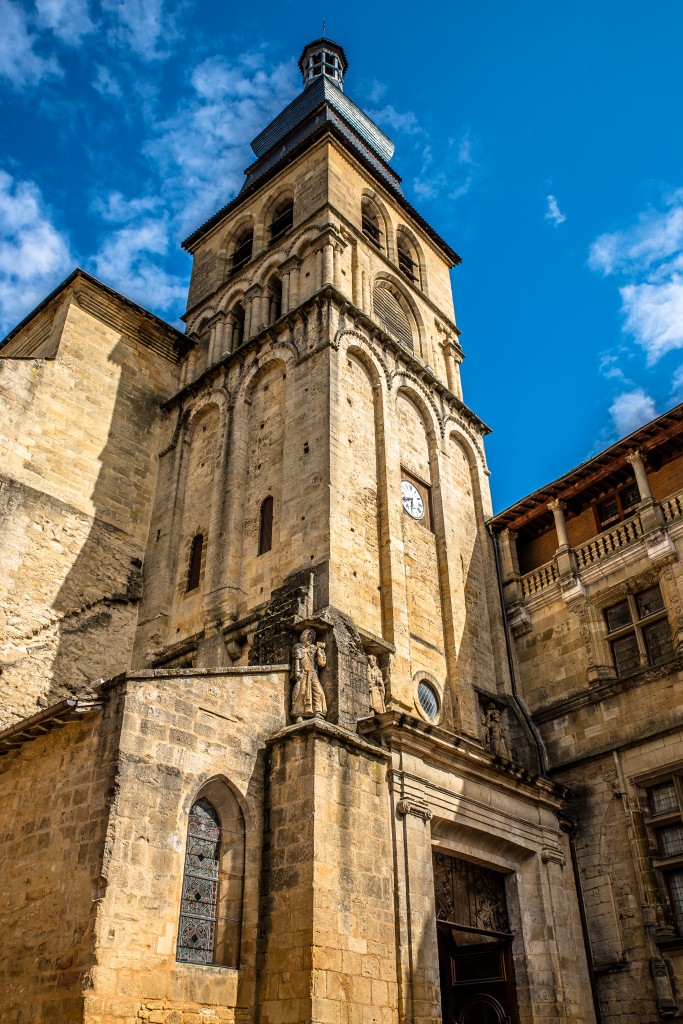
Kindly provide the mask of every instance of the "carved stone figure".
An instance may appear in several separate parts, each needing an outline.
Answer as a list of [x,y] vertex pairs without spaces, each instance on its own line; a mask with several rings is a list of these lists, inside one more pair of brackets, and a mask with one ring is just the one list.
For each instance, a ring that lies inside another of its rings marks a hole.
[[485,749],[494,755],[509,759],[510,755],[504,730],[501,720],[501,711],[491,702],[486,709],[486,714],[481,716],[481,721],[483,729],[483,740]]
[[373,711],[380,714],[386,711],[385,696],[385,683],[383,673],[377,662],[377,656],[370,654],[368,657],[368,681],[370,706]]
[[313,716],[325,717],[327,710],[325,695],[318,676],[318,668],[323,668],[326,664],[325,642],[318,642],[315,630],[307,627],[302,633],[299,642],[293,646],[292,655],[291,677],[294,682],[292,694],[291,713],[296,723]]

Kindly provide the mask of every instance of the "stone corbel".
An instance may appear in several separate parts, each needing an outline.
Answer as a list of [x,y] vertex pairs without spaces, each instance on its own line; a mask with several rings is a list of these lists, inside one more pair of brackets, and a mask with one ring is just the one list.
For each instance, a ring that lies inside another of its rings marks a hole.
[[427,803],[419,799],[403,799],[399,800],[396,806],[397,813],[402,816],[406,816],[410,814],[414,815],[422,819],[425,823],[432,819],[433,815]]
[[509,627],[514,637],[518,639],[530,632],[532,628],[530,615],[524,603],[520,602],[515,602],[508,607],[506,611]]
[[541,854],[541,859],[543,863],[556,863],[565,868],[567,862],[566,858],[560,850],[553,848],[547,847],[542,849]]

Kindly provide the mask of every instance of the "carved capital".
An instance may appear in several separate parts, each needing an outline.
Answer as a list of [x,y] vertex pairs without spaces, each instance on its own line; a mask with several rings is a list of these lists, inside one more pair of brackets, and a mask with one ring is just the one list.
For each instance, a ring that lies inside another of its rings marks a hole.
[[626,454],[625,458],[628,463],[635,466],[636,464],[643,465],[643,459],[640,450],[635,450],[631,450]]
[[426,802],[418,799],[400,799],[396,805],[397,813],[403,816],[411,814],[421,818],[425,823],[432,819],[433,815]]
[[288,273],[300,267],[301,261],[299,257],[295,255],[292,255],[280,265],[280,269],[282,273]]
[[559,513],[563,514],[566,508],[565,504],[560,498],[555,499],[547,505],[548,509],[554,514]]

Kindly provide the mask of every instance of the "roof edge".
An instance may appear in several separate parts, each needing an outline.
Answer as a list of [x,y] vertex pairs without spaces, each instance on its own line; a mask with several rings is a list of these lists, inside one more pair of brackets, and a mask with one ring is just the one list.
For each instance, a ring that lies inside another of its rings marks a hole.
[[525,496],[495,515],[488,521],[491,526],[501,529],[506,527],[506,521],[514,520],[517,516],[529,511],[529,503],[544,504],[551,500],[569,484],[570,478],[578,475],[579,479],[593,470],[598,470],[601,461],[611,461],[623,452],[638,447],[638,441],[657,424],[663,424],[669,418],[683,418],[683,402],[636,428],[638,429],[619,439],[605,449],[566,472],[566,473]]
[[125,306],[143,319],[150,321],[159,329],[168,335],[177,343],[183,342],[189,347],[195,343],[184,334],[167,322],[79,267],[77,267],[31,311],[0,341],[0,355],[4,346],[29,324],[32,319],[45,309],[55,300],[71,285],[79,279],[103,291],[108,295]]
[[[388,182],[381,178],[359,150],[351,144],[333,124],[326,122],[314,133],[307,137],[301,145],[289,153],[283,161],[276,164],[249,190],[242,191],[184,240],[180,246],[191,253],[192,247],[244,202],[253,196],[257,189],[272,179],[289,163],[327,134],[333,135],[337,141],[371,173],[375,181],[384,187],[389,188]],[[455,267],[462,263],[462,259],[429,224],[401,193],[392,190],[391,194],[419,225],[434,244],[451,262],[451,266]]]

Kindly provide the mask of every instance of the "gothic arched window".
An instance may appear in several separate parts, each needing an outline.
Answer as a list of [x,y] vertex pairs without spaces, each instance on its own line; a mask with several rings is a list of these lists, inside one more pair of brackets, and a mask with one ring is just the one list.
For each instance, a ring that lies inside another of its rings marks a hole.
[[216,779],[204,786],[190,811],[188,826],[176,955],[177,961],[239,968],[245,860],[245,829],[242,811],[232,791],[225,783]]
[[271,550],[272,546],[273,516],[273,496],[267,496],[261,504],[259,523],[259,538],[258,555],[262,554]]
[[277,241],[291,229],[293,225],[293,200],[289,198],[278,204],[274,212],[272,220],[270,224],[270,239],[271,243]]
[[192,806],[189,821],[183,882],[177,952],[177,960],[207,964],[214,963],[218,909],[218,894],[221,846],[221,833],[220,820],[214,807],[207,799],[201,798]]
[[198,588],[200,583],[203,547],[204,539],[203,534],[196,534],[191,543],[187,577],[186,592],[194,590]]

